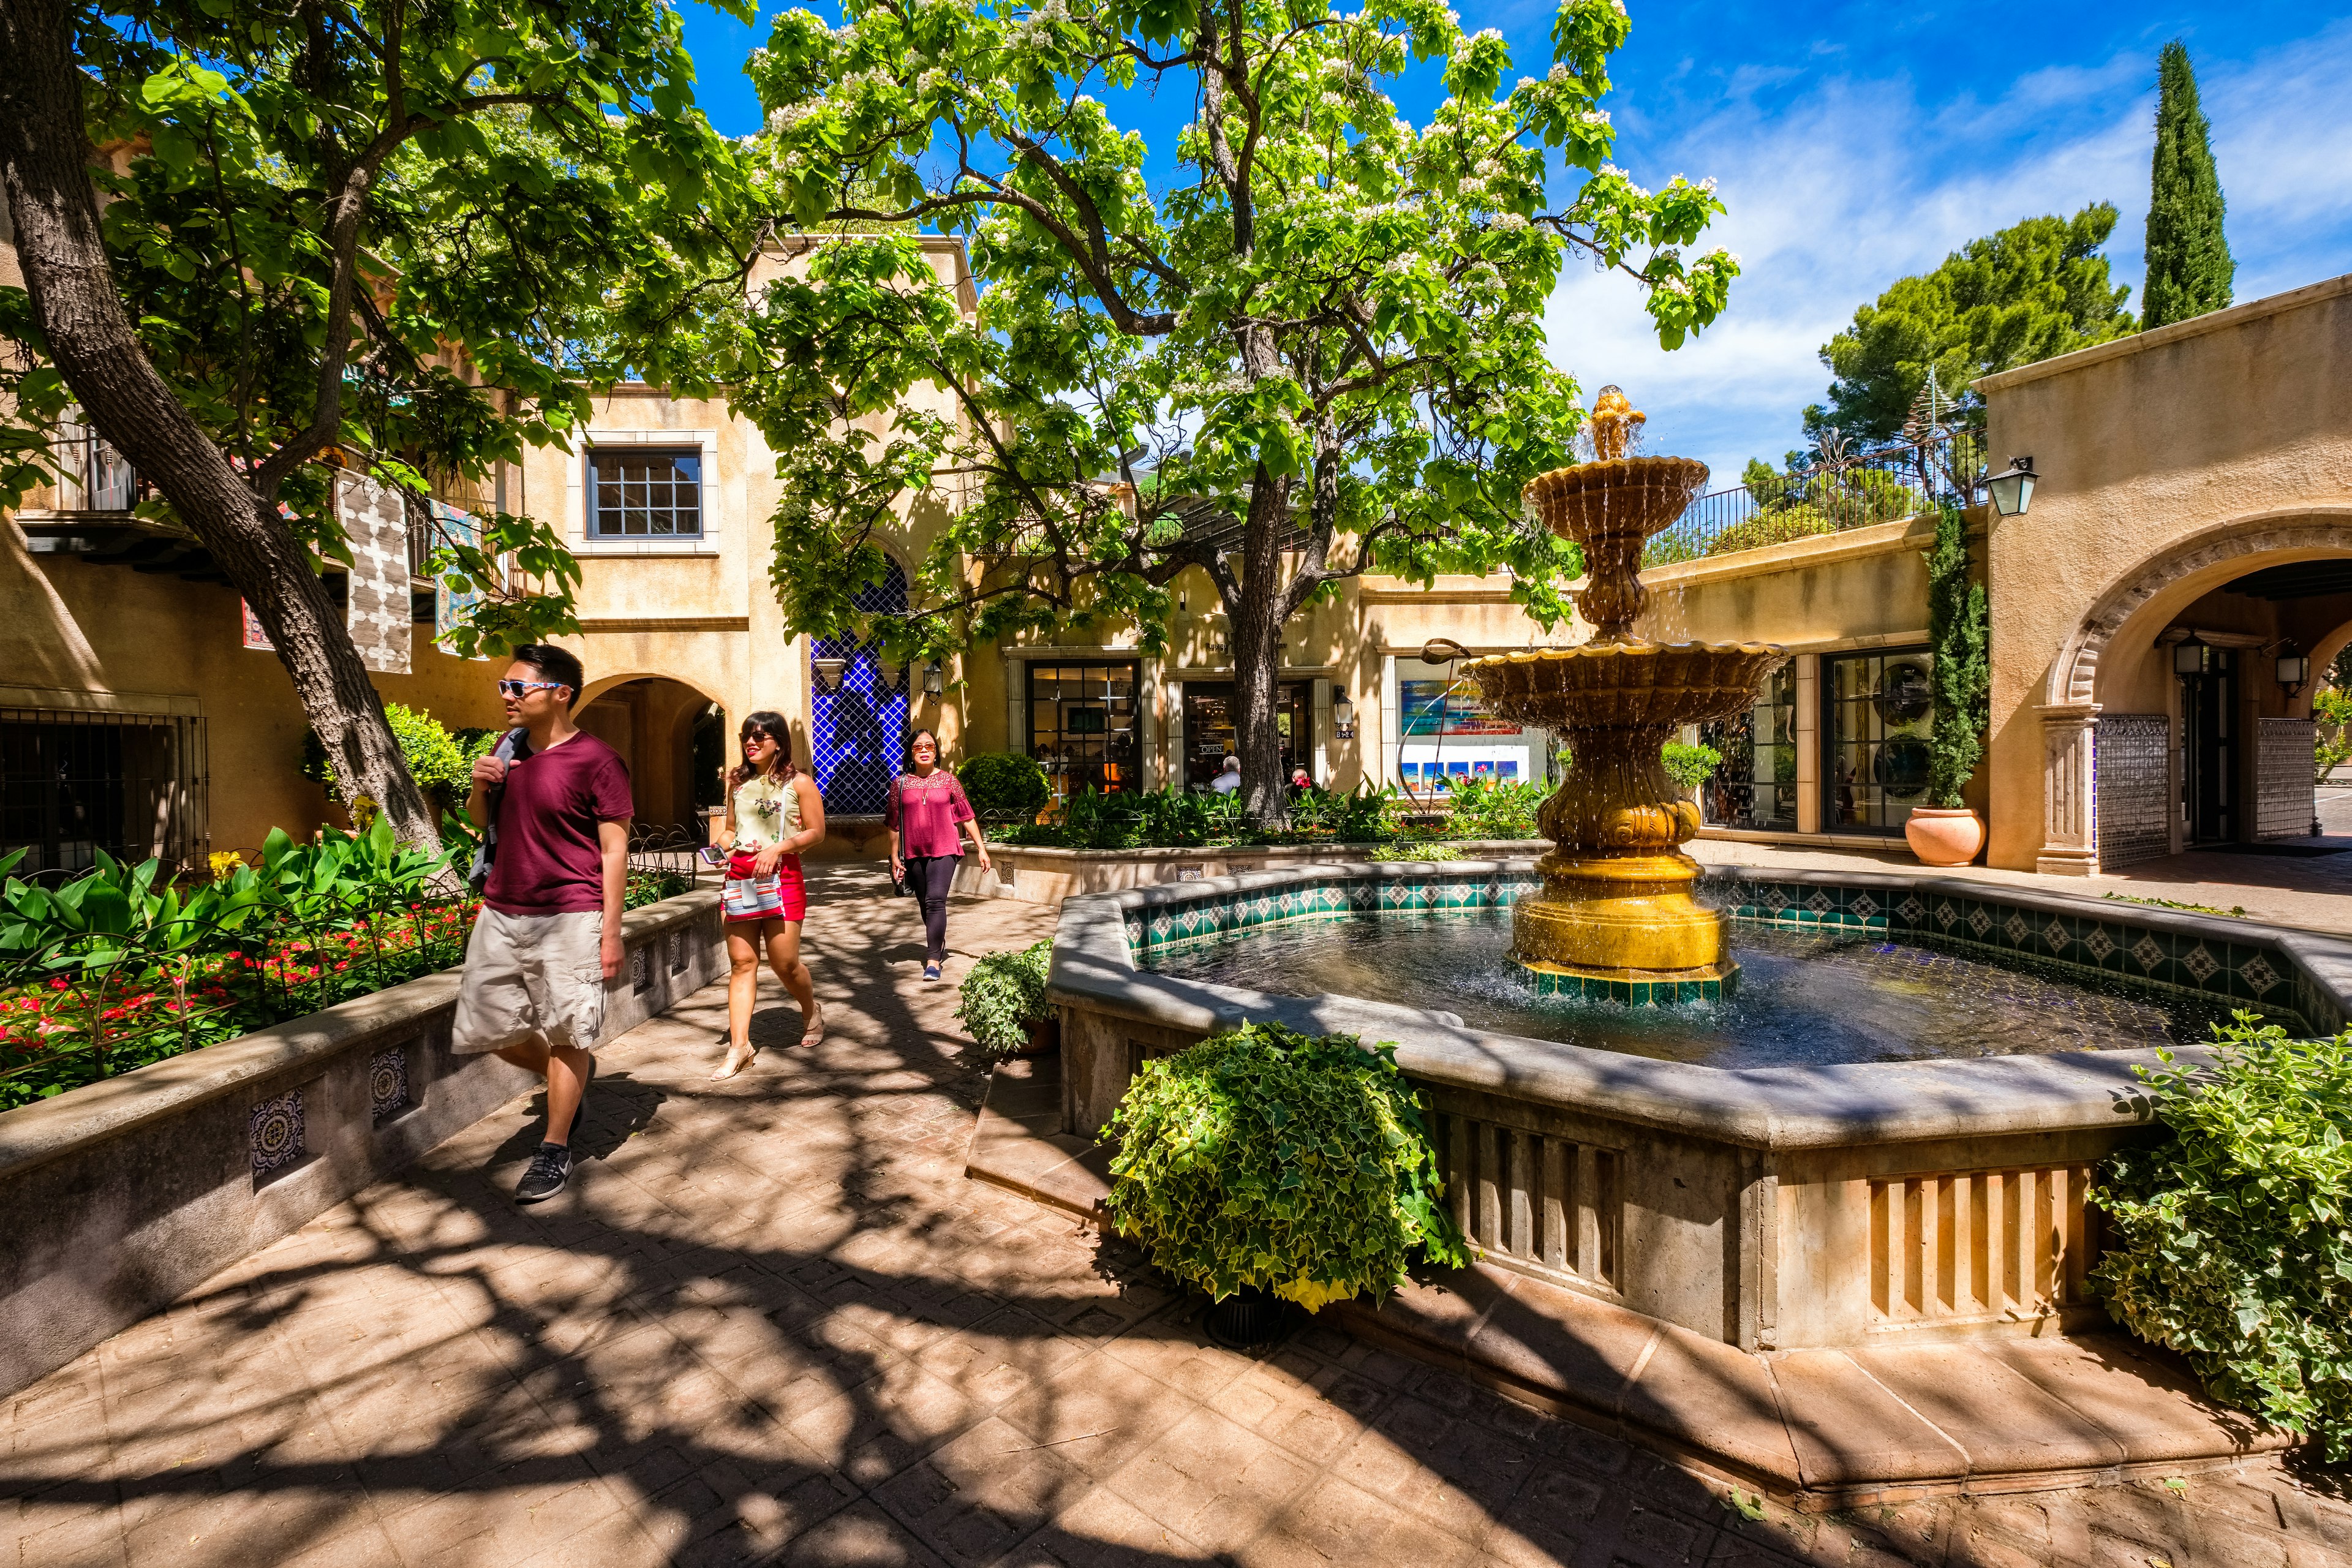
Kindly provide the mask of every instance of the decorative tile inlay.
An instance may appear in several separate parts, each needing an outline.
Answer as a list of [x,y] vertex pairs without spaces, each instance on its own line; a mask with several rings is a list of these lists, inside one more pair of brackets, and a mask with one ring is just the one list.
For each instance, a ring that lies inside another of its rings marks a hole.
[[2012,945],[2022,945],[2031,928],[2021,914],[2012,910],[2002,928]]
[[1790,900],[1778,885],[1766,888],[1764,894],[1764,905],[1776,917],[1790,905]]
[[1876,913],[1880,907],[1866,891],[1855,896],[1847,906],[1850,911],[1865,919]]
[[1834,907],[1835,901],[1825,891],[1816,889],[1805,901],[1805,907],[1817,915],[1823,913]]
[[370,1085],[372,1120],[379,1124],[409,1104],[407,1061],[405,1049],[396,1047],[375,1055],[371,1058]]
[[1958,919],[1958,911],[1950,901],[1947,900],[1938,904],[1936,913],[1937,921],[1943,928],[1948,930]]
[[2210,955],[2204,944],[2200,942],[2181,960],[2183,965],[2200,985],[2221,968],[2221,963]]
[[2053,915],[2046,926],[2042,928],[2042,936],[2052,952],[2062,952],[2073,939],[2063,921]]
[[1992,917],[1980,904],[1970,910],[1967,922],[1971,930],[1980,938],[1992,924]]
[[667,933],[667,956],[668,972],[673,975],[683,973],[688,965],[688,950],[684,930],[674,928]]
[[2162,947],[2149,935],[2144,933],[2129,950],[2132,955],[2145,972],[2152,973],[2165,957]]
[[1917,925],[1925,912],[1925,907],[1916,896],[1907,895],[1895,908],[1895,911],[1906,923]]
[[2257,953],[2238,967],[2238,974],[2257,996],[2262,996],[2279,984],[2281,977],[2263,955]]
[[297,1161],[306,1152],[302,1094],[298,1089],[254,1106],[249,1121],[249,1152],[253,1174],[265,1175]]
[[641,993],[648,989],[652,982],[651,952],[649,946],[640,945],[630,952],[630,969],[633,992]]
[[2083,939],[2083,945],[2091,952],[2095,959],[2103,962],[2116,950],[2117,943],[2110,937],[2105,926],[2094,927],[2089,935]]

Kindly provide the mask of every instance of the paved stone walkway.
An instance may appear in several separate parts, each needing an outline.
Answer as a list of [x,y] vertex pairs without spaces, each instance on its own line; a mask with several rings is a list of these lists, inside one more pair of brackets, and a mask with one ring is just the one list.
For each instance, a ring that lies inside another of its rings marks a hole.
[[[1155,1284],[1130,1249],[959,1173],[983,1079],[951,1019],[953,988],[919,983],[914,912],[863,871],[824,872],[809,944],[834,1037],[813,1053],[787,1049],[800,1025],[770,982],[756,1036],[771,1047],[740,1080],[709,1084],[724,999],[715,987],[604,1050],[572,1193],[533,1211],[508,1200],[535,1131],[519,1103],[1,1406],[0,1541],[21,1564],[1057,1564],[1571,1563],[1599,1568],[1792,1563],[2281,1568],[2352,1563],[2352,1509],[2276,1468],[1801,1519],[1429,1368],[1313,1326],[1260,1360],[1208,1348],[1194,1328],[1199,1306]],[[955,908],[956,962],[1047,932],[1048,911],[1005,900]]]

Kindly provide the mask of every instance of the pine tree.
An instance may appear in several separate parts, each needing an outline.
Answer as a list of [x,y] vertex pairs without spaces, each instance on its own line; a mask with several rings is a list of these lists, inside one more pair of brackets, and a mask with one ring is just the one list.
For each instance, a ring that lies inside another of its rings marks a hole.
[[2234,266],[2224,235],[2224,199],[2210,148],[2209,125],[2200,108],[2194,76],[2186,47],[2177,38],[2162,50],[2151,184],[2152,194],[2146,237],[2147,279],[2142,292],[2144,328],[2153,328],[2222,309],[2231,303]]

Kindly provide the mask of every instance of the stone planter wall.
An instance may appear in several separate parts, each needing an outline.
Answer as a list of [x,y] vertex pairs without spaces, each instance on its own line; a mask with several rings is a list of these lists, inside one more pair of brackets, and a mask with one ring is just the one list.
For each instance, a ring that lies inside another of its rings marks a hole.
[[[1725,1070],[1472,1030],[1454,1016],[1334,996],[1297,999],[1158,976],[1135,963],[1148,946],[1271,921],[1326,919],[1370,910],[1470,908],[1507,900],[1534,880],[1529,861],[1318,868],[1071,900],[1062,910],[1049,993],[1062,1009],[1065,1131],[1097,1136],[1141,1062],[1253,1017],[1398,1044],[1398,1063],[1423,1089],[1455,1217],[1494,1262],[1753,1351],[1969,1336],[2062,1332],[2102,1320],[2084,1283],[2098,1249],[2097,1214],[2085,1203],[2093,1165],[2126,1138],[2146,1135],[2147,1112],[2132,1068],[2155,1063],[2153,1051],[2064,1054],[1809,1068]],[[2352,942],[2273,928],[1919,876],[1780,872],[1766,882],[1712,877],[1717,897],[1744,918],[1918,935],[2295,1012],[2312,1031],[2338,1029],[2352,1008]]]
[[[990,844],[993,871],[982,874],[974,858],[967,854],[952,887],[955,893],[1058,906],[1066,898],[1174,883],[1196,883],[1230,876],[1323,865],[1369,865],[1375,846],[1349,844],[1096,850],[1000,846]],[[1527,856],[1550,849],[1547,840],[1464,843],[1454,847],[1468,856]]]
[[[18,1390],[472,1124],[538,1080],[492,1056],[457,1057],[447,1044],[460,973],[451,969],[0,1115],[0,1395]],[[609,986],[604,1037],[613,1038],[726,973],[718,893],[697,891],[626,913],[624,928],[629,964]]]

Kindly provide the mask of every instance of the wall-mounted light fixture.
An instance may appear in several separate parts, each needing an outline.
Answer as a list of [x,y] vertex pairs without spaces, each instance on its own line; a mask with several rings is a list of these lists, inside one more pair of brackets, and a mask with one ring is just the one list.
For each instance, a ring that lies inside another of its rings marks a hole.
[[922,678],[922,689],[927,698],[935,702],[941,697],[943,689],[943,668],[940,660],[934,658],[928,662],[924,668]]
[[2210,647],[2192,630],[2184,639],[2173,646],[2172,667],[2176,676],[2186,677],[2200,675],[2205,672]]
[[2032,456],[2011,457],[2010,468],[1988,476],[1984,482],[1996,512],[2002,517],[2023,515],[2027,510],[2038,477],[2033,468]]
[[837,693],[842,688],[846,668],[846,661],[838,658],[826,657],[812,658],[812,671],[815,691],[828,695]]
[[1338,739],[1354,739],[1354,705],[1347,691],[1341,690],[1335,693],[1332,710]]
[[2275,666],[2275,678],[2288,698],[2295,697],[2309,679],[2309,659],[2290,642],[2284,646],[2277,657]]

